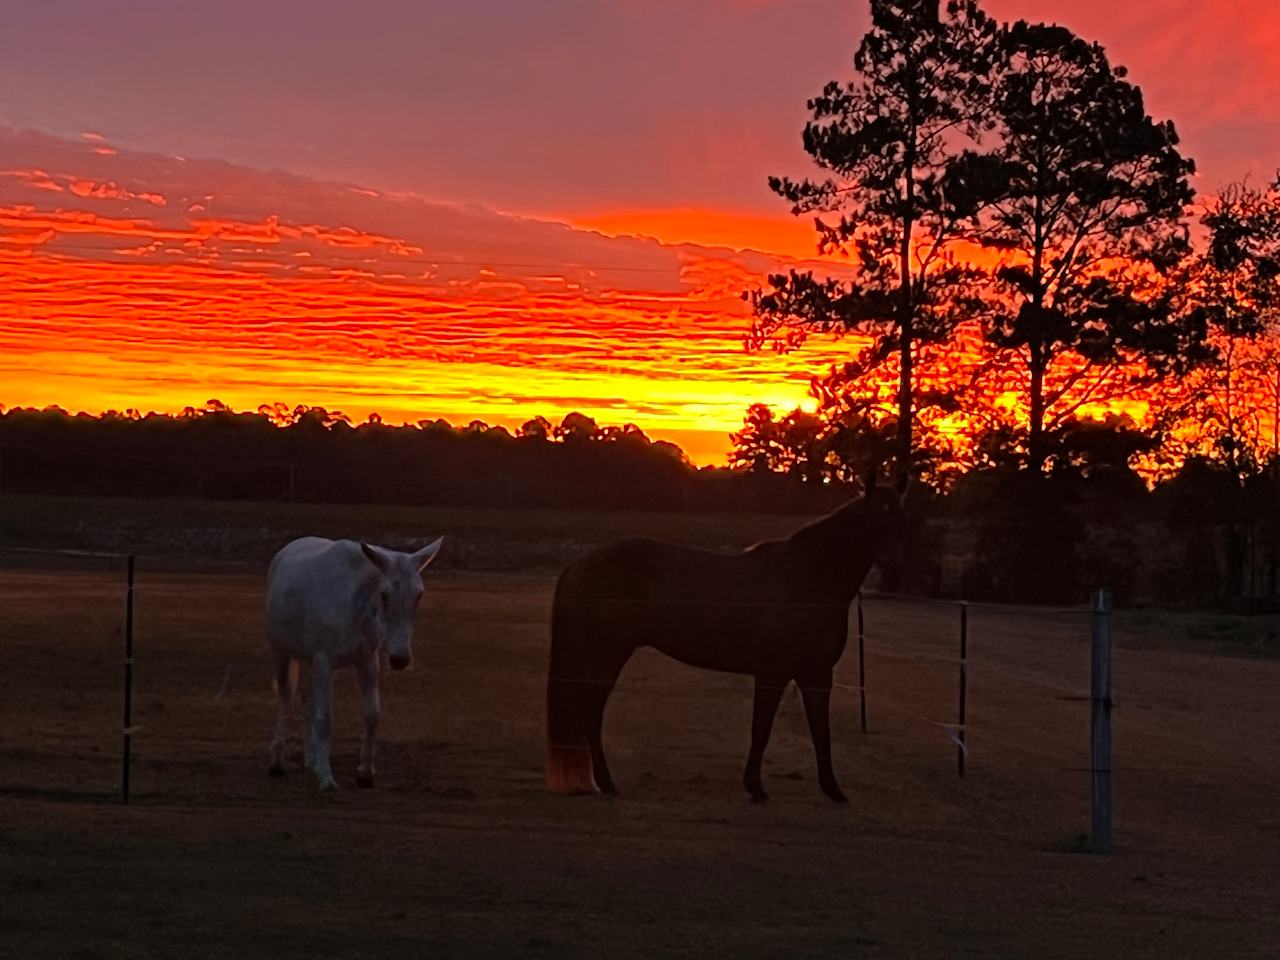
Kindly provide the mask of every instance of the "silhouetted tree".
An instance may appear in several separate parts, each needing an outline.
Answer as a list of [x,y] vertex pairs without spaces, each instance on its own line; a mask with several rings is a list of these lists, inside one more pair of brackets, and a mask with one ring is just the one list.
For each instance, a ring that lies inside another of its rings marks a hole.
[[541,416],[537,416],[522,424],[516,435],[520,438],[526,438],[532,440],[547,441],[551,439],[553,434],[553,427],[549,420]]
[[650,446],[650,440],[643,430],[634,423],[626,423],[620,427],[611,425],[600,428],[597,434],[597,439],[609,443],[622,443],[635,445],[640,448],[644,448]]
[[276,426],[287,426],[293,422],[292,410],[285,404],[281,402],[276,402],[269,404],[260,404],[257,410],[258,414],[268,419]]
[[[987,317],[987,339],[1000,352],[988,390],[1016,390],[1025,397],[1027,463],[1034,472],[1050,453],[1046,435],[1086,404],[1124,393],[1143,377],[1204,358],[1204,328],[1170,308],[1162,280],[1188,249],[1183,210],[1193,197],[1187,179],[1194,165],[1181,155],[1173,123],[1155,121],[1147,114],[1140,89],[1125,79],[1125,69],[1111,65],[1101,45],[1085,41],[1063,27],[1019,22],[1001,31],[1001,60],[993,92],[996,156],[1002,167],[998,195],[984,216],[983,243],[1001,255]],[[1051,382],[1056,361],[1067,360],[1061,375]]]
[[1122,477],[1128,482],[1141,483],[1133,468],[1134,461],[1142,455],[1151,453],[1158,445],[1158,439],[1142,429],[1127,415],[1111,413],[1099,419],[1077,418],[1069,421],[1058,431],[1055,444],[1048,461],[1055,473],[1075,473],[1085,478]]
[[780,419],[775,417],[773,410],[765,404],[754,404],[748,409],[743,428],[730,436],[734,446],[729,458],[733,467],[759,473],[779,473],[808,482],[860,483],[870,469],[880,470],[894,447],[895,433],[892,421],[874,422],[869,418],[850,411],[828,418],[798,408]]
[[[844,484],[860,484],[872,469],[879,473],[891,459],[896,444],[896,421],[889,419],[876,419],[853,407],[824,418],[822,431],[815,442],[812,456],[823,479]],[[927,471],[927,465],[917,458],[917,464]]]
[[824,426],[819,418],[798,408],[781,419],[777,419],[769,405],[757,403],[749,407],[741,430],[731,434],[733,449],[730,455],[731,466],[759,473],[774,472],[804,479],[810,474],[815,443]]
[[[649,449],[653,452],[684,467],[693,468],[693,462],[680,445],[667,441],[659,440],[651,443]],[[713,471],[719,468],[708,467],[703,469]]]
[[[1179,461],[1197,453],[1218,459],[1242,481],[1256,470],[1268,445],[1273,455],[1280,446],[1280,347],[1275,340],[1280,333],[1280,188],[1258,189],[1242,183],[1230,185],[1206,205],[1200,220],[1210,234],[1207,246],[1190,258],[1180,278],[1183,306],[1189,321],[1207,331],[1214,357],[1162,398],[1161,425],[1169,435],[1173,457]],[[1271,419],[1269,438],[1262,424]]]
[[[959,423],[953,418],[963,407],[957,388],[970,374],[970,338],[953,336],[947,340],[918,345],[913,362],[916,371],[913,407],[917,422],[910,472],[936,488],[946,488],[963,470],[973,467],[971,435],[958,429]],[[810,382],[810,393],[818,400],[818,413],[827,425],[826,434],[831,447],[848,451],[848,455],[831,453],[840,464],[854,467],[856,476],[864,476],[873,456],[881,465],[894,461],[898,435],[898,394],[895,381],[886,377],[884,368],[867,369],[856,363],[845,363]],[[977,424],[971,409],[969,427]],[[854,457],[849,441],[858,449]]]
[[[1200,219],[1210,235],[1206,247],[1190,258],[1181,278],[1183,306],[1190,321],[1206,329],[1215,351],[1214,359],[1161,395],[1156,423],[1165,436],[1164,462],[1182,465],[1199,457],[1221,469],[1221,477],[1233,478],[1202,517],[1222,531],[1226,560],[1223,588],[1229,597],[1238,598],[1244,591],[1247,544],[1261,520],[1270,527],[1273,593],[1280,550],[1280,523],[1274,505],[1280,435],[1280,225],[1280,185],[1261,190],[1240,182],[1228,186],[1206,205]],[[1261,498],[1271,509],[1258,510],[1256,491],[1265,488],[1270,492]],[[1180,486],[1197,475],[1179,468]]]
[[575,411],[566,415],[559,426],[555,428],[554,435],[556,439],[569,443],[576,443],[592,441],[598,438],[600,431],[599,425],[595,419]]
[[819,253],[854,254],[858,268],[853,280],[819,279],[807,271],[769,277],[770,291],[749,294],[757,318],[747,342],[758,347],[771,340],[782,349],[800,345],[810,332],[855,333],[870,341],[855,360],[860,372],[876,369],[892,358],[897,381],[897,471],[910,472],[913,445],[914,351],[919,343],[942,340],[971,303],[967,288],[974,271],[954,251],[987,194],[992,171],[990,161],[962,148],[989,123],[989,80],[995,60],[996,25],[971,0],[871,0],[872,23],[854,58],[857,79],[849,83],[830,82],[808,105],[813,117],[804,129],[804,148],[829,178],[818,181],[770,178],[771,189],[793,204],[793,214],[815,213]]

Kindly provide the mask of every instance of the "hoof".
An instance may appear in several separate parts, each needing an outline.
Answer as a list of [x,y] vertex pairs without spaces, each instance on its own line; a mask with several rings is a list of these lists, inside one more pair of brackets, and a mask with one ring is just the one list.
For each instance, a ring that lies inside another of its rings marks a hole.
[[283,763],[278,761],[271,764],[268,770],[269,776],[275,778],[284,777],[286,774],[286,770]]
[[368,789],[374,788],[375,783],[373,775],[357,774],[356,783],[359,788]]
[[750,794],[750,800],[753,804],[760,805],[768,804],[769,798],[768,794],[763,791],[752,791]]
[[824,788],[824,793],[834,802],[838,804],[846,804],[850,801],[838,787],[832,787],[830,788]]
[[330,776],[329,778],[321,780],[319,784],[319,790],[323,793],[331,793],[336,792],[338,788],[336,783]]

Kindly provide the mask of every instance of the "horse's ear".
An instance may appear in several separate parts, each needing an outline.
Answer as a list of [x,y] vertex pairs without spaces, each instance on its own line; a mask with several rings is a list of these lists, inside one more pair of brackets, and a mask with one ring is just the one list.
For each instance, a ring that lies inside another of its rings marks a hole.
[[868,502],[872,500],[875,490],[878,469],[878,465],[873,462],[870,466],[863,481],[863,492],[864,499]]
[[443,543],[444,537],[440,536],[434,541],[413,554],[410,558],[420,573],[429,565],[439,552]]
[[375,567],[381,571],[386,571],[388,564],[388,558],[376,548],[362,541],[360,544],[362,552],[365,556]]

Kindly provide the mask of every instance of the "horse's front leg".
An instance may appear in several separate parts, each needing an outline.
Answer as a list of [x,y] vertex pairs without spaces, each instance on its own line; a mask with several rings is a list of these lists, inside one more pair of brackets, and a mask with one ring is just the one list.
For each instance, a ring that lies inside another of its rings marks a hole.
[[834,801],[841,803],[848,802],[835,779],[831,755],[831,741],[829,725],[829,708],[833,674],[828,671],[823,674],[799,679],[805,711],[814,745],[818,768],[819,784],[824,793]]
[[751,743],[750,751],[743,779],[744,785],[755,802],[760,803],[767,801],[768,797],[763,787],[761,771],[764,753],[770,738],[773,723],[784,689],[789,681],[785,679],[757,676],[755,683]]
[[376,651],[356,662],[356,673],[363,700],[363,709],[366,733],[361,751],[360,762],[357,773],[357,784],[361,787],[373,787],[375,777],[375,742],[380,716],[380,702],[379,679],[380,662]]
[[310,725],[311,729],[311,754],[309,763],[318,780],[321,790],[334,790],[336,786],[330,766],[330,742],[332,722],[332,665],[328,654],[315,654],[312,664],[312,695]]

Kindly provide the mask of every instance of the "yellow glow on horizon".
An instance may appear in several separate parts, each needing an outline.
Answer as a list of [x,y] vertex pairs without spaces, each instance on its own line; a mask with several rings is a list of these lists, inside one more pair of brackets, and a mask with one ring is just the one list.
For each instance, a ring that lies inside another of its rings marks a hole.
[[[80,218],[33,216],[41,238],[33,250],[0,247],[0,293],[10,310],[0,321],[0,401],[10,407],[55,405],[95,413],[108,409],[173,412],[216,398],[241,411],[277,401],[340,410],[358,421],[375,411],[389,424],[442,417],[458,424],[478,419],[513,429],[537,414],[556,421],[575,409],[605,424],[635,423],[655,439],[676,441],[699,464],[722,463],[749,404],[763,400],[787,409],[806,401],[809,375],[818,356],[747,355],[741,343],[748,316],[738,293],[755,275],[720,261],[686,264],[684,293],[610,290],[587,294],[570,286],[489,275],[471,284],[426,283],[343,268],[286,267],[280,260],[226,262],[202,248],[109,262],[53,253],[46,232],[65,223],[82,226]],[[114,220],[108,228],[126,237],[150,236],[145,226]],[[8,224],[17,237],[32,224]],[[231,225],[221,228],[245,235],[255,231]]]

